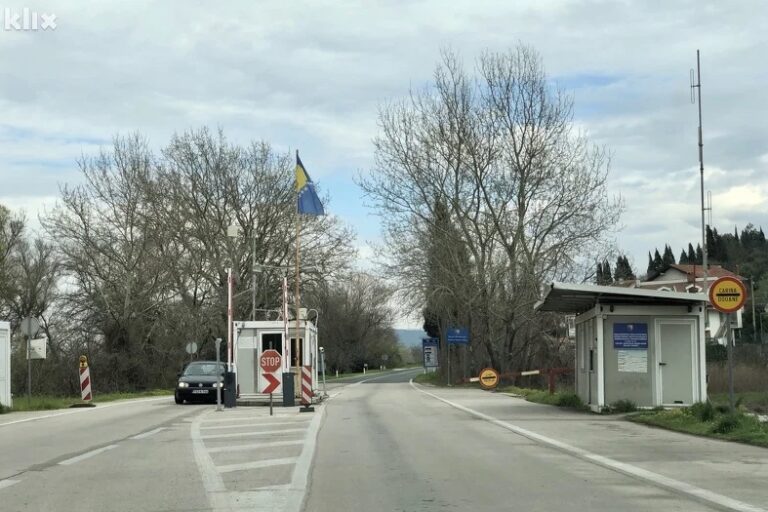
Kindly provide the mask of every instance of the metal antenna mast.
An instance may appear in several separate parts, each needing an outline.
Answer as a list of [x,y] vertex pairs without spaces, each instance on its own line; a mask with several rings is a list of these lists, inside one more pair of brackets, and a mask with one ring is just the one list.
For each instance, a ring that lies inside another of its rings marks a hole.
[[[704,178],[703,149],[702,124],[701,87],[700,62],[700,51],[697,49],[697,59],[696,80],[694,83],[694,70],[690,69],[691,97],[691,102],[694,103],[698,102],[698,118],[699,122],[698,129],[698,140],[700,171],[701,193],[701,209],[702,249],[703,257],[702,262],[704,277],[704,286],[702,287],[705,292],[708,284],[708,255],[706,235],[706,223],[705,214],[708,208],[705,203]],[[705,314],[705,322],[708,323]]]

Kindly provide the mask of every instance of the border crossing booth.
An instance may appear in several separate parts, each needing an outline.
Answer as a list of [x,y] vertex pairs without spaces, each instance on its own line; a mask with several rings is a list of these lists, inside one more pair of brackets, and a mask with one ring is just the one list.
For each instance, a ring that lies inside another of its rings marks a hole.
[[11,384],[11,368],[10,364],[11,356],[11,328],[9,322],[0,322],[0,404],[7,407],[12,407]]
[[263,352],[270,349],[275,350],[281,355],[281,367],[271,375],[280,380],[280,384],[273,393],[273,397],[278,400],[282,398],[283,392],[282,378],[284,373],[292,372],[294,381],[294,396],[298,398],[301,392],[301,369],[299,363],[299,343],[301,343],[302,366],[312,366],[312,392],[317,390],[318,385],[317,372],[318,350],[317,327],[310,321],[304,318],[299,321],[298,337],[294,319],[286,324],[283,320],[267,321],[234,321],[233,357],[240,400],[255,400],[268,399],[269,393],[262,392],[269,387],[269,377],[264,375],[260,365],[260,358]]
[[707,302],[706,294],[580,284],[552,283],[545,291],[543,299],[535,306],[538,311],[575,314],[575,383],[577,395],[594,411],[598,412],[619,400],[629,400],[642,408],[684,406],[707,399],[704,318]]

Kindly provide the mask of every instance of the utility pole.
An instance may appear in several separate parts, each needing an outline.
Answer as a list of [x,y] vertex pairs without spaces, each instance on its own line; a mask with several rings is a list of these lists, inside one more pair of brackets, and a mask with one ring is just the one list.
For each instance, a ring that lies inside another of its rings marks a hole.
[[[708,252],[706,234],[706,224],[705,213],[707,209],[705,201],[704,178],[703,149],[702,122],[701,87],[700,58],[700,51],[697,49],[697,59],[696,80],[694,83],[694,72],[692,68],[690,73],[691,85],[691,103],[698,103],[698,150],[700,175],[701,211],[702,249],[703,256],[702,260],[704,284],[702,290],[706,293],[708,290]],[[705,309],[705,331],[709,324],[708,319],[708,313]]]
[[[752,275],[749,280],[750,280],[750,298],[752,305],[752,312],[753,334],[753,342],[757,335],[757,326],[756,311],[754,293],[754,278]],[[762,336],[759,341],[762,343]]]

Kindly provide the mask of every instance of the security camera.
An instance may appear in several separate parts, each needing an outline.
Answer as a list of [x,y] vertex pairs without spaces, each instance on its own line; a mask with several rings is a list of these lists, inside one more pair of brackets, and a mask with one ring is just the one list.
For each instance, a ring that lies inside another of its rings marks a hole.
[[319,347],[319,351],[322,352],[324,352],[324,347]]

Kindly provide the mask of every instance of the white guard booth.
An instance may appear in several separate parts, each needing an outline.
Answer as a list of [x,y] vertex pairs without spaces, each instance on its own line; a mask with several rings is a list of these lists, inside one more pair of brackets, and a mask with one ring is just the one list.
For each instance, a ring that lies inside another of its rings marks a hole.
[[301,393],[300,380],[301,372],[298,360],[298,342],[302,343],[301,355],[304,366],[312,366],[312,388],[315,393],[318,388],[318,349],[317,328],[312,322],[302,319],[299,323],[299,336],[297,333],[295,320],[289,321],[288,330],[289,341],[284,340],[286,327],[282,320],[270,321],[234,321],[234,340],[233,355],[237,382],[241,400],[268,398],[269,395],[261,392],[268,387],[269,382],[262,373],[259,362],[262,352],[271,349],[277,350],[281,355],[282,367],[273,374],[281,383],[273,393],[273,397],[276,401],[282,398],[282,373],[290,371],[294,373],[294,394],[298,399]]
[[11,384],[11,368],[10,364],[11,356],[11,330],[9,322],[0,322],[0,404],[7,407],[12,407]]
[[596,413],[619,400],[630,400],[642,408],[689,405],[707,399],[704,316],[707,300],[706,294],[580,284],[551,283],[542,300],[535,306],[538,311],[575,314],[576,333],[575,368],[576,393]]

